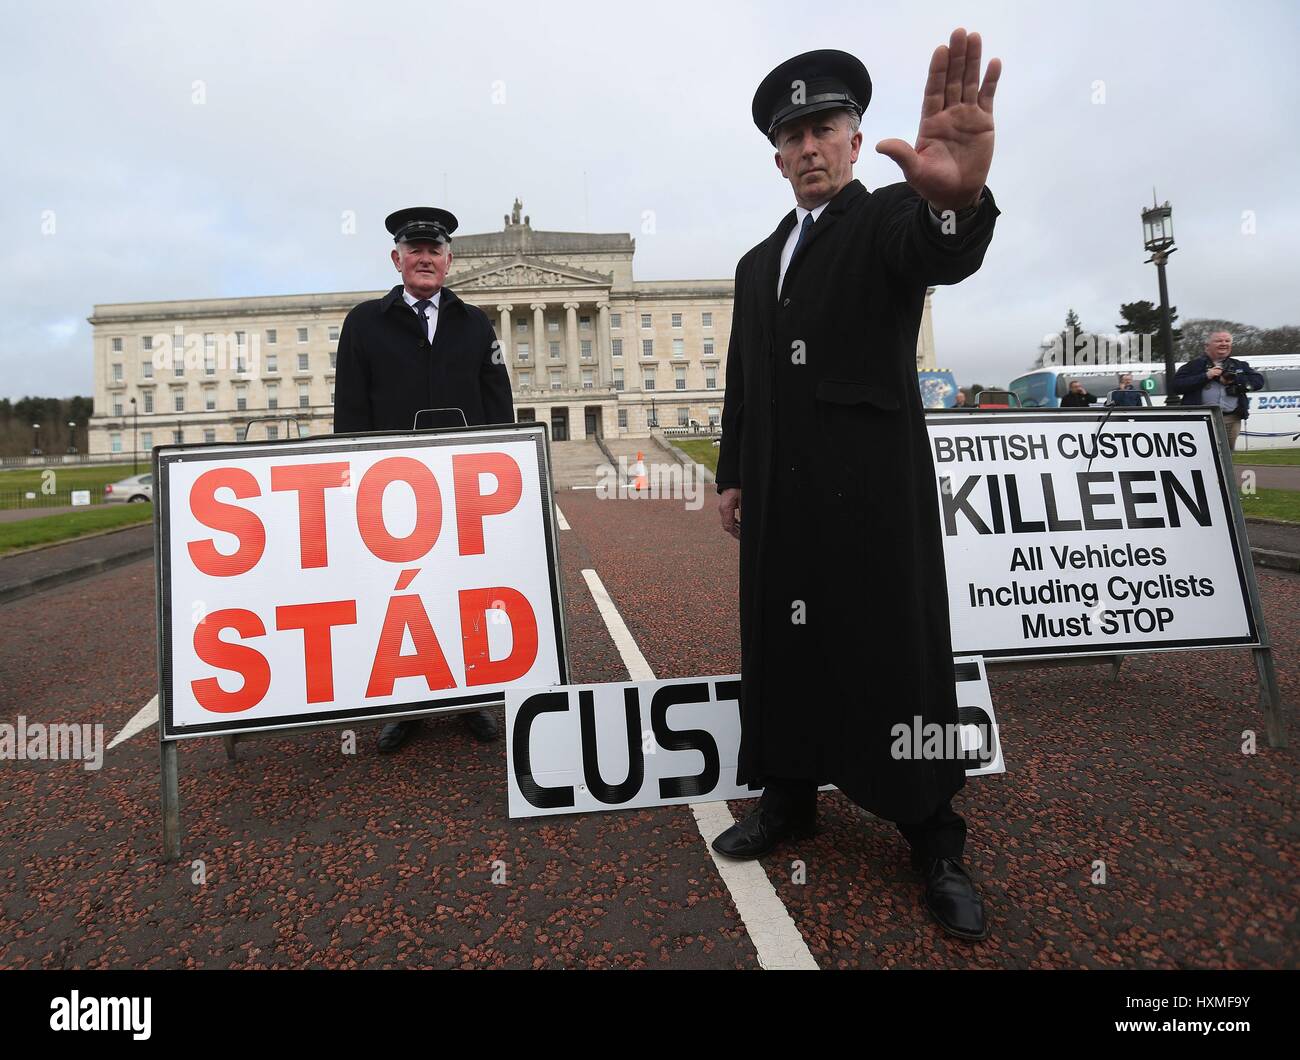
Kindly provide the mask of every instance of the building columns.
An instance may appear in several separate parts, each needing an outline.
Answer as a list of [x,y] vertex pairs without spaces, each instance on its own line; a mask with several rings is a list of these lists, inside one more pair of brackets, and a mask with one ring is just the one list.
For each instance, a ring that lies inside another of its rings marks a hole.
[[513,309],[513,304],[500,304],[496,307],[500,315],[501,326],[498,333],[498,339],[499,347],[503,361],[508,367],[511,344],[511,313]]
[[603,386],[612,385],[612,368],[610,334],[610,311],[609,302],[602,302],[597,303],[598,314],[597,347],[597,361],[599,368],[596,381],[596,386]]
[[569,385],[577,388],[581,388],[580,371],[580,362],[578,352],[578,336],[577,313],[580,304],[576,302],[566,302],[562,305],[566,312],[566,362],[568,369],[567,373]]
[[535,384],[544,389],[549,389],[549,345],[546,334],[544,312],[547,306],[544,302],[529,303],[533,313],[533,335],[535,349],[533,359]]

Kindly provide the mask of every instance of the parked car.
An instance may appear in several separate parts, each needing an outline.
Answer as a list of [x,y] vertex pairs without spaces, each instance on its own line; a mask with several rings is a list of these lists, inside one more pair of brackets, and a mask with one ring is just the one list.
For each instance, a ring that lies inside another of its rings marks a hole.
[[114,483],[106,484],[104,488],[104,503],[121,502],[152,502],[152,473],[146,473],[129,477]]

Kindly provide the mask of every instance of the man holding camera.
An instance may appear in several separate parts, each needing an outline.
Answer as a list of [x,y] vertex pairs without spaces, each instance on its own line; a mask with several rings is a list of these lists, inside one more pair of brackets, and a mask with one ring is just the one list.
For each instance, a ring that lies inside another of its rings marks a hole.
[[1233,339],[1229,332],[1219,331],[1211,334],[1206,344],[1206,353],[1179,368],[1173,383],[1174,393],[1182,395],[1184,405],[1206,405],[1220,408],[1228,438],[1230,450],[1235,448],[1243,422],[1249,415],[1247,391],[1264,389],[1264,378],[1246,362],[1230,357]]

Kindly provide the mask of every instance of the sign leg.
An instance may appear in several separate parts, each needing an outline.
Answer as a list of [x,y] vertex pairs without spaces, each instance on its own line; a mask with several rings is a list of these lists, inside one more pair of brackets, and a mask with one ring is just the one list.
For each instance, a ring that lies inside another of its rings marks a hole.
[[236,735],[227,735],[222,738],[228,761],[237,761],[236,742]]
[[1260,690],[1260,698],[1265,711],[1269,746],[1283,748],[1288,746],[1284,715],[1282,709],[1281,697],[1270,646],[1252,649],[1257,671]]
[[173,861],[179,859],[180,853],[181,828],[179,814],[177,747],[176,741],[165,741],[160,741],[163,842],[163,856],[165,860]]
[[1111,678],[1112,682],[1118,681],[1125,656],[1121,655],[1115,655],[1110,662],[1112,663]]

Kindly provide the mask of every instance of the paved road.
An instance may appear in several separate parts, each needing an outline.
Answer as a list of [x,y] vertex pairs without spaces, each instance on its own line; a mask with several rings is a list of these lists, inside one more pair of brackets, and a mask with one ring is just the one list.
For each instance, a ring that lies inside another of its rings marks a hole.
[[[371,730],[360,731],[357,755],[342,754],[338,732],[255,741],[229,764],[218,740],[189,741],[180,752],[185,860],[175,865],[159,860],[157,754],[153,728],[111,750],[98,773],[69,762],[0,762],[0,967],[758,967],[754,924],[746,925],[687,807],[511,822],[505,808],[503,744],[480,745],[450,719],[432,723],[396,757],[376,754]],[[967,861],[986,895],[994,936],[973,947],[940,936],[918,906],[919,888],[894,827],[871,818],[834,792],[821,796],[819,835],[763,863],[767,877],[819,967],[1296,967],[1296,800],[1300,755],[1266,747],[1248,654],[1190,653],[1135,657],[1114,686],[1102,668],[1031,671],[993,679],[1009,772],[971,782],[957,802],[972,827]],[[595,569],[653,671],[663,677],[729,673],[737,669],[735,543],[720,532],[709,506],[693,513],[670,501],[599,501],[589,492],[562,493],[561,556],[575,680],[624,680],[627,669],[581,573]],[[0,607],[0,670],[4,719],[99,722],[116,734],[156,692],[152,563],[148,560]],[[1300,700],[1300,577],[1259,573],[1287,703]],[[1259,754],[1241,754],[1243,729],[1261,733]],[[1089,882],[1097,860],[1107,863],[1106,885]],[[794,882],[794,861],[806,865],[806,882]]]
[[1261,489],[1300,490],[1300,466],[1250,465],[1239,459],[1235,464],[1240,489],[1244,476],[1253,476],[1255,487]]

